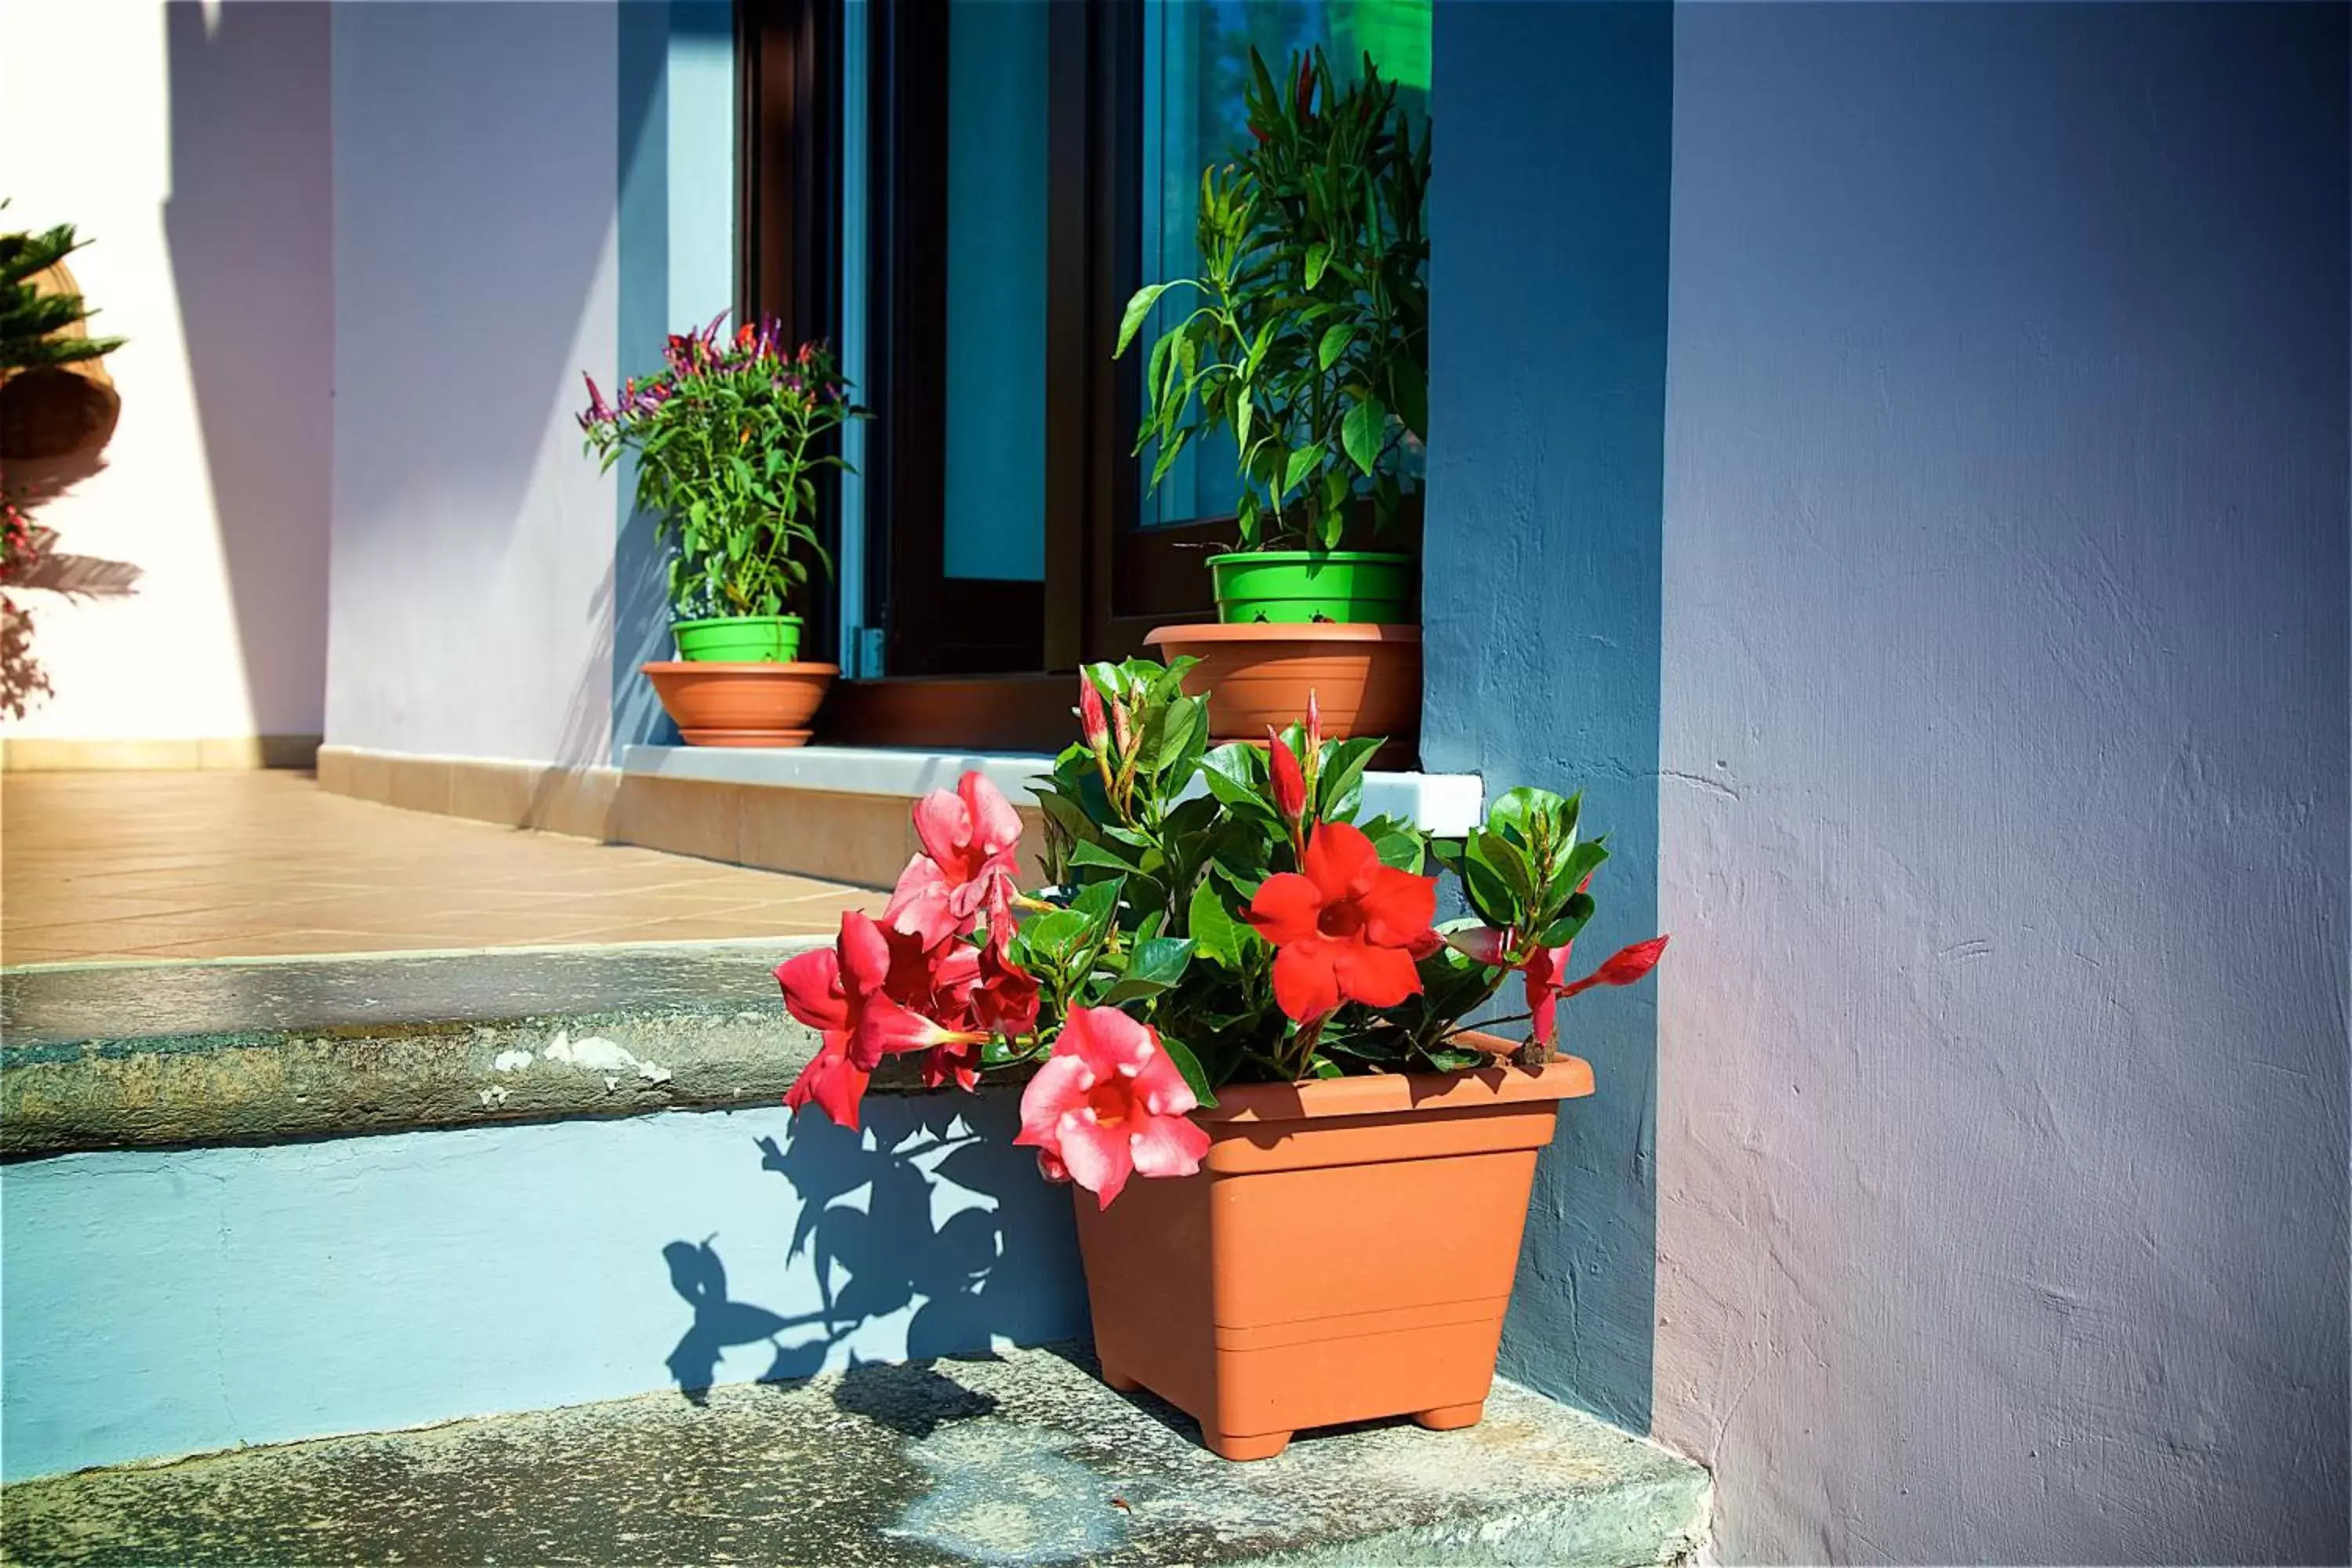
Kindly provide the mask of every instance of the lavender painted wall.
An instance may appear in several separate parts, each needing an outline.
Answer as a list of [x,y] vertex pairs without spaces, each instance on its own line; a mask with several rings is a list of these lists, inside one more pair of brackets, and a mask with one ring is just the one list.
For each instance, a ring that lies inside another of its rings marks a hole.
[[2343,6],[1685,5],[1676,16],[1660,773],[1660,911],[1676,943],[1661,976],[1656,1430],[1717,1468],[1722,1555],[1735,1561],[2344,1561],[2347,1534],[2347,58]]

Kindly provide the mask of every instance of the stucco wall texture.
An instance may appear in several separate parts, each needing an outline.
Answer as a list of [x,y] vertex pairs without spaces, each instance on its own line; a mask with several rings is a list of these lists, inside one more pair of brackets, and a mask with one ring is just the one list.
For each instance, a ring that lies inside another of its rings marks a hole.
[[594,763],[607,760],[611,722],[615,512],[614,480],[582,454],[573,412],[584,403],[582,369],[607,376],[617,363],[617,7],[601,3],[357,5],[332,6],[335,386],[332,561],[325,735],[331,742],[394,751]]
[[96,316],[89,330],[129,339],[105,363],[121,398],[121,419],[98,467],[63,465],[71,486],[33,510],[35,524],[57,531],[52,586],[10,590],[33,617],[32,656],[48,679],[20,718],[0,718],[10,738],[113,742],[316,735],[321,725],[326,638],[332,306],[330,283],[329,8],[313,3],[203,7],[190,0],[83,5],[0,0],[0,228],[35,230],[70,222],[90,244],[68,262]]
[[1660,977],[1656,1431],[1717,1468],[1721,1553],[1729,1561],[2343,1562],[2347,1545],[2347,12],[2339,5],[1685,5],[1675,13],[1672,286],[1664,457],[1659,909],[1676,942]]

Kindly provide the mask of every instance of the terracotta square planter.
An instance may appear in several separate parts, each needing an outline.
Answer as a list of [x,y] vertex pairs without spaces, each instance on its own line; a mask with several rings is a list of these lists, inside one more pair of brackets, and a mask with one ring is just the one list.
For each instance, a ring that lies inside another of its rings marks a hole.
[[1187,1179],[1131,1181],[1107,1213],[1088,1193],[1076,1193],[1077,1225],[1103,1376],[1115,1388],[1146,1387],[1201,1421],[1205,1444],[1230,1460],[1273,1457],[1302,1428],[1405,1414],[1441,1430],[1475,1424],[1490,1387],[1538,1151],[1550,1142],[1560,1100],[1593,1092],[1590,1064],[1565,1057],[1538,1070],[1503,1067],[1451,1076],[1385,1076],[1228,1088],[1214,1109],[1196,1113],[1213,1139],[1202,1173]]

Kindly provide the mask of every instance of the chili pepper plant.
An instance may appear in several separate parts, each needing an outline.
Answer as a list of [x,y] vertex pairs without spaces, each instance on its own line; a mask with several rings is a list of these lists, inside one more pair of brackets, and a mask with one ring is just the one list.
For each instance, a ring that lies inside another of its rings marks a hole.
[[[913,819],[920,843],[879,920],[845,912],[835,948],[794,956],[776,971],[791,1015],[823,1034],[822,1050],[786,1096],[854,1129],[870,1077],[890,1057],[909,1056],[925,1084],[973,1089],[989,1073],[1028,1073],[1018,1142],[1034,1147],[1047,1178],[1075,1181],[1108,1206],[1130,1177],[1192,1174],[1209,1140],[1187,1113],[1214,1105],[1221,1086],[1380,1073],[1449,1073],[1494,1065],[1499,1053],[1533,1067],[1551,1058],[1559,1002],[1598,984],[1628,985],[1648,974],[1667,943],[1663,936],[1622,949],[1580,980],[1566,979],[1573,944],[1595,911],[1591,879],[1608,856],[1602,839],[1580,835],[1580,798],[1525,788],[1509,791],[1464,838],[1431,838],[1402,820],[1363,814],[1364,772],[1379,739],[1324,740],[1316,706],[1265,744],[1208,745],[1204,700],[1181,689],[1190,661],[1129,660],[1085,669],[1076,708],[1082,735],[1036,784],[1048,886],[1022,890],[1016,863],[1023,822],[1010,802],[979,772],[917,803]],[[1517,976],[1526,1009],[1507,1018],[1465,1024]],[[1471,916],[1436,924],[1440,872],[1458,879]],[[1514,1022],[1527,1026],[1523,1043],[1484,1033]]]

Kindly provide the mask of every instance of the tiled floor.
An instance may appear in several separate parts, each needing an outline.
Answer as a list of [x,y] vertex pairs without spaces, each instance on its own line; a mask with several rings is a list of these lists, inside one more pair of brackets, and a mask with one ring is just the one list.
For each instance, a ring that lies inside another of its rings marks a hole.
[[7,966],[120,958],[206,958],[720,939],[831,932],[843,907],[875,907],[878,894],[797,877],[401,809],[323,793],[308,774],[277,772],[0,774],[0,963]]

